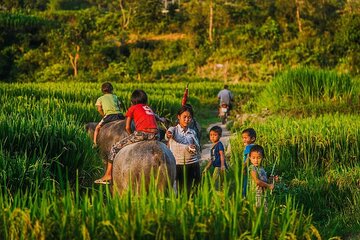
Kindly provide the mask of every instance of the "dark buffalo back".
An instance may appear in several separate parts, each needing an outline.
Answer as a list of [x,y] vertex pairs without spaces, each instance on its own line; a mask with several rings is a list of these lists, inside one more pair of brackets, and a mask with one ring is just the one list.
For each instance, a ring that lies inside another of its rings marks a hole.
[[[115,121],[107,123],[103,126],[101,128],[98,135],[97,140],[97,144],[100,150],[103,159],[108,159],[111,147],[115,143],[129,135],[126,131],[125,128],[125,120],[117,120],[119,121]],[[92,139],[93,139],[94,133],[95,128],[97,124],[97,122],[92,122],[85,125],[86,129],[86,130],[89,134],[91,138]]]

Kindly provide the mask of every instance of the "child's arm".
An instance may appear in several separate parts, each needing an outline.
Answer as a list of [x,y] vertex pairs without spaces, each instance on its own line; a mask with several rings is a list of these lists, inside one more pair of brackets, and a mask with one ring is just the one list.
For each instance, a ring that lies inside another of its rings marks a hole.
[[274,184],[269,184],[259,179],[258,178],[256,172],[257,171],[251,171],[251,176],[252,178],[258,186],[263,187],[269,188],[271,191],[274,187]]
[[133,120],[129,117],[126,118],[126,124],[125,129],[129,134],[133,133],[131,131],[131,120]]
[[210,159],[205,167],[203,171],[204,173],[211,167],[212,163],[211,159]]
[[166,137],[169,141],[172,137],[173,138],[174,131],[174,127],[169,127],[166,132]]
[[97,105],[97,110],[102,117],[104,117],[105,113],[104,115],[103,109],[101,105]]
[[222,171],[225,170],[225,156],[224,151],[220,150],[219,152],[220,156],[221,168]]

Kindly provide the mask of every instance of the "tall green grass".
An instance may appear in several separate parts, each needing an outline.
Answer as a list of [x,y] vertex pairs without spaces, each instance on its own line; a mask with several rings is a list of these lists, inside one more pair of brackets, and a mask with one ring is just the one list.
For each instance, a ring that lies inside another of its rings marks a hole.
[[[360,198],[359,184],[360,172],[359,158],[360,154],[360,115],[328,114],[317,117],[309,117],[300,119],[293,117],[284,117],[274,116],[270,117],[263,122],[254,122],[250,125],[257,131],[257,138],[256,143],[264,146],[266,153],[264,164],[269,173],[275,164],[275,173],[283,177],[276,190],[278,198],[284,198],[289,194],[295,197],[297,202],[302,205],[307,211],[311,211],[318,226],[324,235],[329,237],[338,234],[344,234],[360,230],[360,219],[357,213],[358,207],[357,202]],[[248,126],[242,126],[231,143],[234,154],[241,155],[243,147],[240,131]]]
[[265,90],[256,102],[262,107],[267,107],[274,111],[291,110],[300,112],[303,111],[312,113],[323,112],[333,112],[337,111],[344,112],[358,112],[359,104],[359,92],[354,81],[346,74],[340,74],[334,71],[313,69],[309,68],[298,68],[285,71],[277,74],[271,83],[267,86]]
[[160,192],[156,190],[153,180],[148,193],[144,190],[138,195],[130,190],[122,196],[111,196],[109,189],[101,187],[97,190],[92,189],[83,194],[79,193],[78,188],[72,189],[67,185],[63,190],[59,190],[50,184],[42,191],[17,192],[11,196],[2,188],[0,192],[0,204],[3,210],[0,214],[0,235],[6,239],[46,239],[50,238],[63,239],[140,239],[273,239],[297,238],[320,239],[318,231],[311,223],[311,217],[304,213],[302,209],[296,205],[292,198],[288,198],[282,206],[271,201],[268,212],[256,208],[254,199],[245,200],[241,198],[241,187],[232,188],[232,184],[225,183],[222,191],[217,191],[209,178],[205,177],[201,187],[196,194],[189,198],[186,194],[177,196],[172,192]]
[[[311,174],[319,175],[335,167],[342,166],[350,167],[355,165],[359,162],[360,150],[360,130],[358,127],[360,124],[360,117],[356,115],[329,114],[318,117],[310,117],[299,119],[292,117],[270,117],[264,122],[251,124],[258,133],[257,143],[265,146],[267,158],[270,165],[276,163],[279,170],[286,172],[296,172],[301,169],[311,172]],[[232,146],[242,149],[242,143],[241,134],[237,132],[237,137],[232,141]],[[247,126],[238,129],[239,132]]]
[[[122,196],[112,197],[108,188],[85,187],[84,181],[93,179],[94,175],[99,173],[100,161],[91,146],[91,142],[82,127],[86,121],[100,120],[93,103],[100,94],[99,84],[70,83],[66,85],[62,84],[48,83],[44,84],[0,84],[0,99],[1,103],[0,124],[0,175],[2,183],[0,190],[0,206],[3,210],[0,214],[0,236],[5,239],[79,239],[118,239],[141,238],[150,239],[157,238],[176,239],[213,238],[236,239],[240,238],[255,239],[268,239],[293,237],[306,238],[318,238],[318,232],[312,224],[311,216],[295,203],[294,199],[290,197],[282,199],[278,202],[270,200],[269,212],[255,208],[253,199],[241,199],[241,178],[239,174],[239,165],[234,165],[235,170],[230,172],[221,191],[217,191],[213,182],[206,175],[199,190],[189,198],[185,194],[177,196],[172,193],[161,193],[156,190],[152,183],[149,192],[142,192],[140,196],[130,191]],[[124,108],[128,107],[131,91],[136,88],[142,88],[148,93],[151,106],[161,115],[174,116],[179,107],[185,85],[182,83],[162,84],[115,84],[115,92],[122,99]],[[216,105],[216,94],[223,87],[221,83],[190,83],[190,103],[199,110]],[[230,86],[239,101],[261,88],[261,85],[252,86],[246,84]],[[236,163],[236,154],[233,154]]]
[[[50,177],[59,181],[63,176],[62,172],[67,172],[70,180],[74,182],[75,171],[79,171],[82,179],[87,179],[91,182],[95,175],[99,175],[99,168],[101,164],[99,157],[91,147],[91,142],[84,129],[84,124],[91,121],[99,121],[101,118],[94,105],[97,98],[102,95],[100,89],[101,83],[86,83],[70,82],[65,84],[61,83],[0,84],[0,145],[7,161],[23,161],[26,166],[10,172],[23,172],[19,175],[31,175],[29,167],[38,162],[42,162],[44,169],[49,170],[43,172],[45,179],[49,173]],[[114,83],[115,92],[122,102],[123,112],[130,106],[130,96],[133,89],[142,88],[148,93],[150,106],[161,116],[176,119],[176,114],[181,104],[181,100],[186,83],[168,83],[154,84],[134,83],[120,84]],[[220,83],[210,83],[191,83],[189,87],[190,95],[189,101],[199,113],[203,107],[203,103],[216,105],[216,94],[224,86]],[[242,97],[245,91],[250,91],[251,85],[247,84],[231,87],[238,99]],[[11,165],[7,164],[2,177],[8,176],[7,185],[14,189],[19,185],[9,179],[11,175],[7,173]]]

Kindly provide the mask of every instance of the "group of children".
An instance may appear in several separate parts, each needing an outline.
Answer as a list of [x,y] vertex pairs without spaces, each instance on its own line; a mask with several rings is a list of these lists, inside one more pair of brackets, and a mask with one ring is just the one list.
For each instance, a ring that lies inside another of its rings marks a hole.
[[[267,208],[266,195],[266,188],[271,190],[275,187],[273,183],[268,183],[267,175],[264,169],[261,165],[261,163],[265,156],[263,147],[255,144],[256,138],[256,131],[252,128],[248,128],[242,131],[242,139],[244,144],[243,161],[242,167],[243,171],[243,177],[242,196],[246,198],[248,189],[253,193],[255,193],[256,202],[256,206],[259,207],[263,204],[265,208]],[[222,129],[218,126],[213,126],[209,132],[210,140],[213,144],[211,150],[211,157],[203,172],[206,172],[212,165],[214,168],[214,176],[216,179],[219,175],[219,172],[224,172],[227,168],[227,164],[225,158],[224,147],[220,139],[222,135]],[[248,184],[248,174],[251,178],[251,180]]]
[[[111,180],[112,164],[117,153],[125,146],[129,144],[145,140],[156,140],[158,135],[158,131],[156,119],[161,120],[152,110],[147,104],[147,96],[144,91],[138,89],[133,92],[131,96],[131,105],[126,114],[126,130],[129,134],[129,136],[114,144],[111,150],[110,155],[105,173],[103,177],[95,181],[95,183],[107,184]],[[255,144],[256,138],[256,134],[255,129],[249,128],[242,131],[242,138],[245,148],[243,154],[243,179],[242,196],[246,197],[248,188],[252,193],[256,193],[256,205],[258,208],[262,204],[266,205],[266,201],[264,197],[267,188],[271,190],[275,187],[273,183],[268,183],[267,176],[265,170],[261,167],[261,163],[265,156],[263,147]],[[102,85],[102,92],[105,94],[97,100],[96,105],[99,112],[103,117],[96,127],[94,135],[94,145],[97,145],[97,136],[100,129],[105,123],[112,121],[119,120],[124,118],[120,111],[120,105],[117,96],[112,93],[113,89],[112,85],[107,82]],[[228,167],[226,162],[224,146],[220,140],[222,133],[222,127],[215,126],[210,129],[209,134],[210,141],[213,143],[210,154],[210,160],[204,169],[204,173],[212,166],[214,167],[214,176],[224,172]],[[175,138],[171,131],[167,131],[167,138]],[[131,131],[131,122],[133,121],[135,125],[135,132]],[[248,174],[251,180],[248,187]]]

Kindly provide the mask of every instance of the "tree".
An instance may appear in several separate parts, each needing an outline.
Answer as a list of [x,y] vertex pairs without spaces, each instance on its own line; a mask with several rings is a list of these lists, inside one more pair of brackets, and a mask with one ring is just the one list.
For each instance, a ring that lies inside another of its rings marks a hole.
[[296,10],[296,18],[298,26],[299,33],[302,33],[302,24],[300,14],[300,9],[302,2],[301,0],[295,0]]
[[77,77],[78,73],[78,68],[77,64],[80,57],[80,53],[79,55],[80,50],[80,46],[78,45],[76,45],[75,48],[76,48],[76,52],[74,54],[70,53],[68,53],[69,59],[70,57],[70,62],[74,72],[74,77]]
[[150,32],[155,32],[156,28],[156,25],[161,22],[162,18],[162,12],[161,14],[162,4],[162,0],[138,0],[132,3],[127,3],[127,6],[131,6],[133,10],[133,17],[131,23],[132,27],[139,31],[147,32],[152,31]]
[[212,43],[213,41],[213,27],[214,11],[214,4],[213,0],[210,0],[209,7],[210,8],[209,15],[209,42]]

